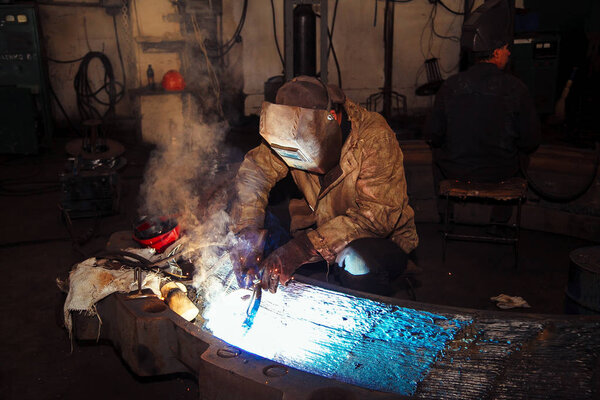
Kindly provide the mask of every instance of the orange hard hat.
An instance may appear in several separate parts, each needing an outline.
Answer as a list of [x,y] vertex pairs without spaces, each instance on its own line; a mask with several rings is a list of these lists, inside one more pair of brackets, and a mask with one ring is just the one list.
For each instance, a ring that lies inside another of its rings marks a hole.
[[185,83],[182,75],[178,71],[174,70],[168,70],[163,77],[161,84],[164,89],[168,91],[179,91],[185,89]]

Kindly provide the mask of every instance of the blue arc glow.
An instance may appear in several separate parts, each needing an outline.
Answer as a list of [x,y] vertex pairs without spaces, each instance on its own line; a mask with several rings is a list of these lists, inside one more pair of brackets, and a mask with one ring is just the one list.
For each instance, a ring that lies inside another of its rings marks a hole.
[[236,290],[214,299],[203,315],[206,321],[205,328],[224,341],[243,350],[297,369],[370,389],[407,395],[415,394],[417,383],[424,379],[436,358],[461,329],[472,322],[470,319],[444,316],[374,301],[292,281],[287,287],[280,287],[276,294],[263,293],[261,306],[251,327],[244,327],[249,291],[245,290]]

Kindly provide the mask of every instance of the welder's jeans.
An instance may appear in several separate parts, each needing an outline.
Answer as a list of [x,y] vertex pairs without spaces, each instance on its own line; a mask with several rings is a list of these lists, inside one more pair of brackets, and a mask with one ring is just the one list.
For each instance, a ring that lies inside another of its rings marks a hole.
[[393,290],[390,283],[405,271],[408,259],[407,254],[395,243],[388,239],[374,238],[363,238],[352,241],[341,251],[336,259],[336,266],[339,280],[343,287],[381,295],[393,295]]

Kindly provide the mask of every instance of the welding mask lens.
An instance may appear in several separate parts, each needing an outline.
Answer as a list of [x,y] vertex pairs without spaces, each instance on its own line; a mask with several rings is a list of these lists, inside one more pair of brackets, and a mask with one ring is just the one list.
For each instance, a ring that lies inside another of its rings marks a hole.
[[260,134],[289,167],[323,174],[338,164],[342,145],[341,129],[334,116],[327,110],[313,109],[275,104],[263,101],[260,120]]

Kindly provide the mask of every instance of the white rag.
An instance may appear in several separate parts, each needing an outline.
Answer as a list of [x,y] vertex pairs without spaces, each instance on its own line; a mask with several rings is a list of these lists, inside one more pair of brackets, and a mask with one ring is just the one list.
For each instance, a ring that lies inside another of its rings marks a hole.
[[[69,275],[69,291],[64,306],[64,316],[65,326],[68,330],[70,338],[72,334],[72,324],[71,311],[85,312],[89,315],[97,315],[95,308],[95,304],[102,299],[115,292],[129,292],[137,289],[137,283],[134,278],[134,269],[128,268],[123,268],[119,270],[112,270],[101,267],[95,258],[90,258],[74,266]],[[152,272],[142,271],[142,288],[146,288],[150,289],[158,296],[160,296],[160,285],[163,278],[157,274]]]
[[515,296],[510,296],[505,294],[501,294],[490,298],[490,300],[497,302],[497,306],[502,309],[508,309],[521,307],[524,308],[528,308],[532,307],[521,297]]

